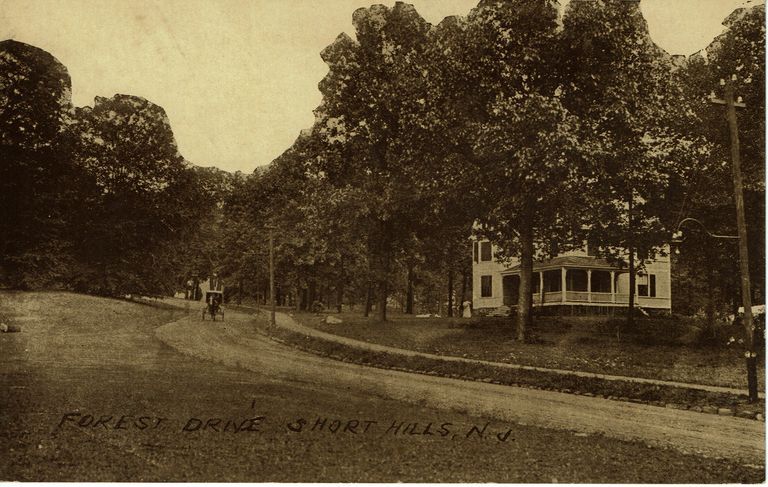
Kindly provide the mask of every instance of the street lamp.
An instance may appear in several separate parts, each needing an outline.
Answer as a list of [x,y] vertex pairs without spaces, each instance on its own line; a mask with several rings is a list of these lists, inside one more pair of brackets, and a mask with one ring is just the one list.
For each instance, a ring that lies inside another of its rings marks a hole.
[[686,223],[694,223],[698,224],[703,231],[711,238],[718,239],[724,239],[737,240],[740,238],[737,236],[725,235],[714,234],[710,232],[702,222],[694,218],[688,217],[679,222],[673,236],[672,243],[681,243],[683,240],[681,227]]
[[741,279],[741,291],[744,310],[744,317],[743,322],[746,333],[747,350],[745,354],[747,365],[747,373],[749,397],[749,402],[756,402],[758,398],[756,356],[754,338],[754,325],[751,296],[746,224],[743,192],[738,131],[736,108],[747,108],[740,98],[734,100],[734,83],[737,79],[735,74],[727,81],[721,78],[720,85],[724,87],[724,99],[717,99],[713,91],[710,95],[710,103],[724,105],[730,133],[732,166],[737,222],[739,250],[739,259]]

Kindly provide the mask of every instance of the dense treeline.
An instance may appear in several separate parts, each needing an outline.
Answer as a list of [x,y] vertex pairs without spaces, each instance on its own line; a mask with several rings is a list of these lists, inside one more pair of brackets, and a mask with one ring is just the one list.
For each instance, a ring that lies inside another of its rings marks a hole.
[[[3,155],[2,206],[13,210],[3,222],[2,280],[17,287],[60,285],[99,293],[162,293],[181,288],[193,274],[202,278],[216,271],[226,279],[230,297],[268,300],[268,236],[275,238],[277,302],[303,309],[350,306],[384,320],[389,306],[406,311],[451,314],[471,295],[471,234],[493,241],[504,257],[520,257],[522,269],[517,333],[522,340],[530,323],[532,261],[589,241],[599,243],[604,256],[630,266],[632,276],[667,245],[681,218],[696,217],[713,233],[735,234],[728,133],[720,109],[706,99],[723,78],[736,74],[736,90],[748,106],[740,115],[755,300],[764,302],[764,6],[737,10],[726,22],[728,29],[706,51],[685,59],[670,56],[653,43],[637,3],[618,0],[570,2],[561,18],[554,2],[543,0],[483,1],[465,17],[450,17],[433,27],[408,4],[378,5],[354,12],[355,39],[342,34],[320,54],[330,70],[319,86],[323,98],[313,127],[302,132],[295,144],[268,166],[247,175],[191,167],[179,154],[162,108],[128,95],[96,100],[94,108],[71,108],[67,71],[43,52],[17,43],[3,43]],[[737,253],[734,243],[713,241],[702,232],[689,229],[674,261],[673,305],[682,313],[726,311],[739,301]]]
[[179,245],[197,232],[198,222],[216,200],[201,184],[200,175],[179,155],[167,117],[163,109],[142,98],[124,95],[96,99],[93,107],[78,108],[71,105],[71,83],[65,67],[45,51],[12,40],[0,42],[0,94],[3,106],[0,115],[0,194],[3,216],[0,220],[0,277],[3,285],[19,288],[58,287],[105,295],[133,293],[149,295],[169,294],[178,287]]
[[[343,33],[321,53],[330,70],[319,86],[324,97],[313,127],[265,171],[252,176],[237,210],[255,224],[249,241],[261,244],[260,275],[265,276],[266,223],[276,227],[281,293],[298,297],[300,307],[310,307],[315,300],[357,303],[367,315],[375,305],[379,319],[386,319],[387,302],[413,312],[413,291],[439,295],[436,301],[451,305],[467,296],[471,259],[468,237],[473,233],[493,241],[505,256],[521,257],[523,271],[519,311],[520,337],[530,322],[530,280],[533,260],[590,241],[600,244],[604,256],[630,266],[632,279],[646,261],[663,252],[681,218],[696,217],[708,223],[713,233],[736,233],[727,134],[721,111],[706,100],[721,78],[737,73],[737,90],[750,107],[742,116],[746,173],[756,300],[762,303],[764,159],[763,100],[764,7],[738,10],[727,21],[728,30],[705,52],[686,59],[670,56],[653,43],[637,3],[618,1],[571,2],[561,19],[553,2],[523,0],[481,3],[466,17],[449,17],[435,27],[426,23],[410,5],[376,6],[354,12],[355,40]],[[707,301],[724,313],[738,302],[736,251],[734,244],[715,242],[687,227],[686,238],[674,260],[676,310],[688,313],[707,308]]]

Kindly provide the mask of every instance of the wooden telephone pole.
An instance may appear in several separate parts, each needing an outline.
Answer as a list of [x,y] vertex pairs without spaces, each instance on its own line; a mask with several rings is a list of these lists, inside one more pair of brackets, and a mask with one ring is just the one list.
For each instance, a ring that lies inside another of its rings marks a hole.
[[725,106],[730,133],[732,166],[737,221],[742,301],[744,309],[743,324],[745,329],[747,350],[745,353],[747,370],[749,401],[754,402],[758,401],[757,380],[757,355],[755,351],[755,330],[752,307],[747,238],[747,232],[744,203],[737,119],[736,108],[746,108],[745,104],[741,102],[741,98],[734,100],[734,83],[737,75],[733,75],[730,81],[721,80],[720,84],[725,87],[725,99],[716,99],[713,92],[709,99],[713,103]]
[[270,291],[270,326],[276,326],[276,311],[275,288],[274,261],[274,231],[275,227],[270,224],[267,228],[269,232],[269,269]]

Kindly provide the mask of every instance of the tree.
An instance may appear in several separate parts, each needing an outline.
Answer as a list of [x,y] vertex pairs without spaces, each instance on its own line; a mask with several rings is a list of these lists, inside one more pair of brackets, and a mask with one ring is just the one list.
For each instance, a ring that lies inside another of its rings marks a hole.
[[46,51],[12,40],[0,42],[0,161],[0,206],[4,215],[0,219],[0,281],[7,285],[26,288],[55,285],[60,286],[65,282],[72,265],[72,245],[70,233],[77,228],[77,214],[82,208],[79,189],[81,182],[80,174],[68,156],[70,145],[66,129],[69,116],[72,109],[70,97],[71,83],[66,68]]
[[413,169],[420,161],[419,155],[408,141],[419,128],[427,100],[424,90],[425,62],[424,55],[430,25],[419,16],[412,6],[398,2],[392,9],[380,5],[358,10],[353,15],[357,41],[342,34],[321,54],[331,70],[319,86],[324,96],[322,105],[318,108],[316,129],[326,145],[325,154],[318,159],[318,171],[334,186],[356,200],[365,202],[365,212],[359,215],[371,261],[372,272],[378,288],[378,319],[385,321],[394,258],[407,240],[412,228],[418,221],[419,195]]
[[[699,148],[695,140],[675,128],[681,124],[675,118],[691,116],[682,105],[682,89],[674,83],[672,58],[655,45],[650,37],[638,3],[618,0],[598,0],[593,2],[570,2],[565,12],[560,64],[564,69],[564,102],[569,109],[580,114],[588,131],[598,135],[602,148],[594,158],[600,170],[592,189],[595,216],[590,229],[590,239],[602,245],[602,251],[614,260],[629,261],[629,296],[628,323],[632,323],[636,273],[644,260],[654,257],[672,231],[664,227],[661,212],[668,212],[670,180],[682,174],[697,156]],[[640,258],[640,265],[634,260]]]
[[74,284],[78,289],[101,294],[118,295],[129,293],[156,295],[170,292],[174,287],[174,248],[197,222],[202,212],[196,179],[178,152],[170,125],[163,109],[141,98],[116,94],[112,99],[97,98],[94,107],[81,109],[77,114],[81,136],[78,161],[92,180],[90,199],[92,209],[78,244],[79,260],[88,264]]
[[[682,215],[697,217],[712,233],[736,235],[736,231],[728,132],[721,107],[713,105],[708,98],[710,91],[721,97],[719,81],[736,75],[736,95],[742,97],[747,108],[739,110],[739,134],[743,169],[750,263],[750,278],[753,283],[753,300],[764,303],[765,267],[765,95],[764,91],[765,75],[765,5],[756,5],[749,8],[736,9],[723,23],[728,29],[710,44],[706,50],[691,57],[681,70],[685,80],[685,97],[693,108],[697,122],[690,127],[691,131],[704,137],[711,143],[702,158],[700,166],[687,185],[690,194]],[[723,287],[722,301],[731,303],[731,311],[735,313],[740,301],[737,266],[733,264],[738,258],[736,244],[722,245],[718,258],[708,261]],[[682,253],[697,254],[691,258],[696,261],[714,243],[694,231],[686,240]]]
[[436,40],[446,58],[448,68],[441,73],[449,116],[461,121],[459,130],[446,128],[447,133],[464,144],[454,144],[456,160],[468,165],[472,172],[461,176],[474,182],[475,190],[465,192],[474,197],[472,206],[479,224],[478,233],[494,242],[501,251],[499,258],[519,257],[521,264],[521,280],[518,303],[517,336],[522,341],[531,322],[533,261],[537,253],[542,256],[548,251],[542,242],[556,237],[564,248],[577,242],[582,223],[577,200],[584,193],[581,189],[587,178],[584,142],[579,139],[579,120],[561,104],[557,76],[551,76],[555,66],[554,49],[557,39],[557,9],[550,2],[522,1],[482,2],[465,20],[453,19],[441,22]]

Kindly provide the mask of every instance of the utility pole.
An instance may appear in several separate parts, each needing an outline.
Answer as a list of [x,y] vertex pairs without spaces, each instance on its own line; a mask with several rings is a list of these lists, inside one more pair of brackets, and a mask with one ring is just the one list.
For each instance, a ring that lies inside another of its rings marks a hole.
[[755,330],[752,309],[746,223],[745,215],[742,178],[740,162],[740,152],[736,108],[746,108],[745,104],[741,102],[741,97],[734,101],[734,84],[737,75],[733,75],[729,81],[720,80],[720,85],[725,87],[725,99],[716,99],[713,92],[710,97],[710,101],[715,104],[725,105],[730,134],[731,146],[732,169],[737,219],[737,226],[739,241],[739,259],[741,279],[741,293],[744,310],[743,323],[745,329],[747,350],[745,353],[747,370],[749,401],[753,403],[758,400],[757,381],[757,355],[755,351]]
[[270,326],[276,326],[276,309],[275,292],[274,269],[274,225],[268,225],[267,228],[269,232],[269,269],[270,291]]

